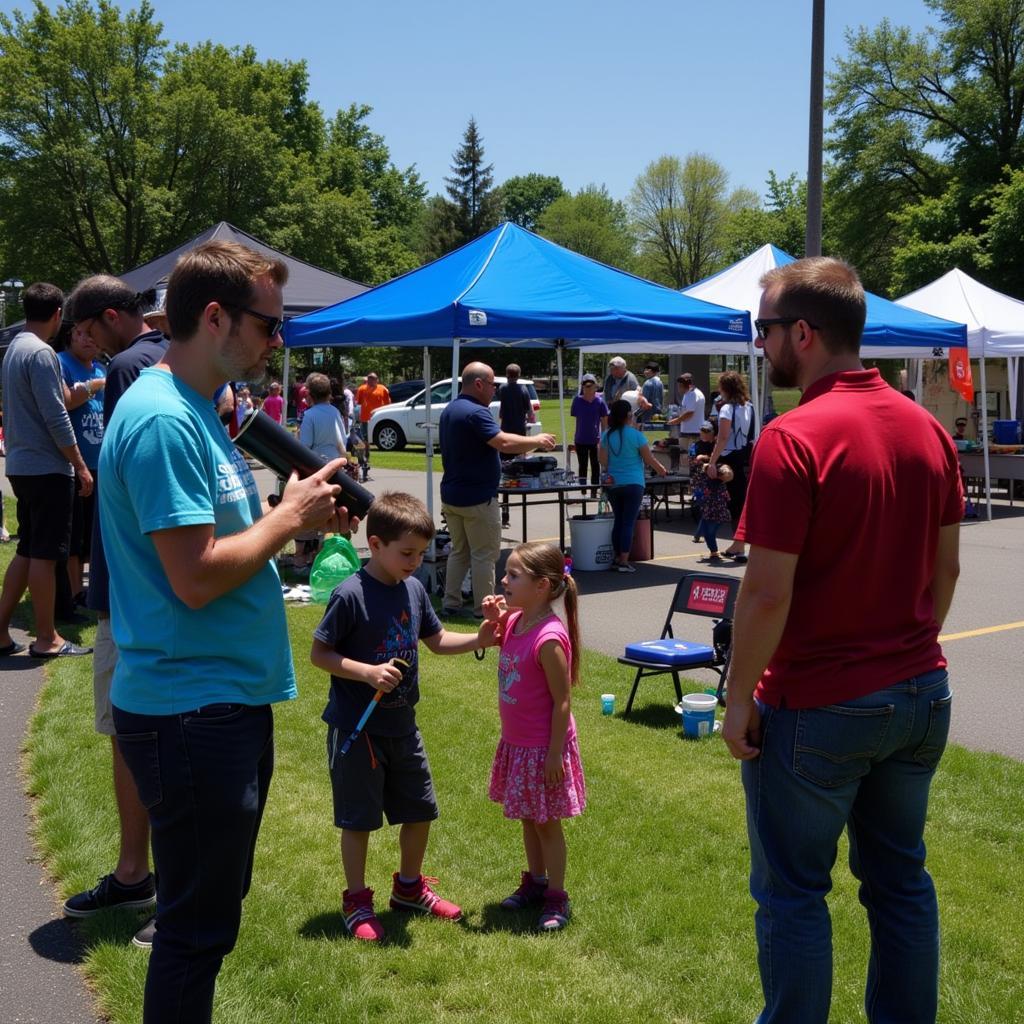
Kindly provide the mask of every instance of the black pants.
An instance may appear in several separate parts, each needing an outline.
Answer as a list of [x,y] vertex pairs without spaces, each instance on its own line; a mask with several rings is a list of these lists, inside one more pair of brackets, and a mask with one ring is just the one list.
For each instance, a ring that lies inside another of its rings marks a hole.
[[143,1024],[207,1024],[211,1021],[215,982],[223,959],[234,947],[241,921],[242,901],[250,886],[255,845],[273,770],[273,729],[271,707],[216,703],[188,713],[165,716],[140,715],[112,708],[118,743],[150,818],[154,863],[158,879],[157,930],[149,963],[144,997]]
[[726,485],[729,496],[729,508],[733,524],[737,524],[745,503],[747,488],[747,477],[750,454],[750,445],[744,448],[724,454],[719,457],[719,463],[729,465],[734,474],[734,479]]
[[598,455],[598,445],[580,444],[576,443],[575,447],[578,461],[578,476],[586,478],[588,474],[588,464],[590,468],[589,475],[591,483],[597,485],[600,481],[600,467]]

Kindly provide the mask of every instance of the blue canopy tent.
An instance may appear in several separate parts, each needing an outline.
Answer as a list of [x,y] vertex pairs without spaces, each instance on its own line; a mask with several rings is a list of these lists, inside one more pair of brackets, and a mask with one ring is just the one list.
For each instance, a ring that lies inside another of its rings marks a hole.
[[[746,347],[751,331],[749,313],[704,302],[579,255],[511,223],[505,223],[442,258],[343,302],[290,320],[284,328],[285,346],[423,346],[425,381],[430,382],[428,346],[453,346],[452,379],[457,379],[459,346],[555,347],[557,356],[560,400],[562,396],[562,350],[599,343],[647,343],[696,341],[719,344],[730,351]],[[431,445],[428,402],[428,495]]]

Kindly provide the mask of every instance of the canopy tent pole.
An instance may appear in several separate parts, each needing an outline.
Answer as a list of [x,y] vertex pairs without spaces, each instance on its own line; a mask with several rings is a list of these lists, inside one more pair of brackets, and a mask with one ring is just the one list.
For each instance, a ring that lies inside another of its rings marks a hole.
[[564,339],[556,339],[555,345],[558,379],[560,416],[563,460],[563,469],[569,470],[569,446],[567,441],[566,420],[564,401],[563,354],[565,343]]
[[[431,381],[431,360],[428,346],[423,347],[423,372],[426,391],[425,407],[426,484],[426,504],[431,520],[434,518],[433,471],[433,427],[431,413],[432,386]],[[437,557],[436,536],[431,536],[426,559],[429,566],[431,592],[436,594],[439,589],[439,578],[437,568]]]
[[578,353],[578,363],[577,386],[577,394],[581,393],[582,379],[584,372],[584,354],[583,349],[580,349]]
[[[434,452],[433,439],[433,429],[431,407],[432,392],[431,375],[431,360],[428,346],[423,347],[423,367],[425,390],[425,420],[426,472],[426,505],[433,520],[433,456]],[[432,559],[434,554],[434,541],[431,539],[430,553]]]
[[768,396],[768,378],[767,359],[762,356],[761,363],[761,402],[760,419],[763,424]]
[[1008,382],[1009,400],[1010,418],[1015,420],[1018,419],[1018,377],[1020,364],[1019,357],[1013,356],[1007,356],[1008,372]]
[[290,348],[286,347],[284,349],[282,375],[282,388],[284,408],[283,418],[283,425],[287,423],[287,411],[289,391],[288,385],[290,364]]
[[980,359],[981,401],[982,418],[981,416],[986,501],[987,518],[990,522],[993,518],[992,507],[990,461],[990,451],[988,435],[987,392],[986,363],[984,352],[984,337]]
[[453,345],[451,381],[451,397],[454,398],[461,386],[459,367],[460,339],[456,336],[453,340]]
[[751,388],[751,400],[754,412],[754,440],[759,436],[762,416],[757,375],[757,363],[754,343],[751,339],[748,343],[749,364],[750,368],[749,376]]

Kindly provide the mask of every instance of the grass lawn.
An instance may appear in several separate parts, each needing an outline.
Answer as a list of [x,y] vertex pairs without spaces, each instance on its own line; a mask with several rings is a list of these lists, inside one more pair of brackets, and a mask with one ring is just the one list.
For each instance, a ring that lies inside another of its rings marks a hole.
[[[567,825],[573,921],[561,935],[535,935],[533,914],[510,915],[495,906],[515,885],[523,862],[519,828],[486,799],[487,776],[498,732],[493,650],[482,665],[470,657],[440,659],[423,650],[420,722],[430,754],[443,815],[434,828],[425,871],[441,877],[440,891],[464,906],[462,924],[396,915],[385,910],[390,874],[397,866],[396,831],[385,828],[371,843],[369,874],[390,940],[378,947],[346,939],[339,906],[342,880],[325,763],[323,709],[327,680],[307,663],[307,651],[320,608],[288,608],[301,699],[276,709],[277,764],[238,946],[221,971],[216,1008],[217,1024],[475,1021],[749,1023],[759,1009],[752,913],[746,882],[748,855],[738,768],[718,738],[688,743],[669,707],[670,681],[647,681],[631,720],[599,715],[599,693],[616,692],[624,704],[628,673],[611,659],[588,653],[575,705],[591,804],[583,816]],[[941,895],[944,953],[940,1020],[948,1024],[999,1024],[1018,1019],[1024,999],[1024,932],[1017,895],[1024,890],[1021,808],[1024,764],[951,747],[935,783],[928,836],[930,864]],[[63,897],[93,884],[115,862],[116,838],[108,742],[93,732],[90,659],[53,663],[28,742],[29,785],[37,807],[37,838]],[[123,1024],[138,1022],[147,956],[129,944],[135,921],[108,914],[81,924],[88,948],[85,969],[110,1020]],[[862,1021],[861,996],[867,953],[867,928],[841,849],[831,903],[835,926],[836,968],[833,1020]]]

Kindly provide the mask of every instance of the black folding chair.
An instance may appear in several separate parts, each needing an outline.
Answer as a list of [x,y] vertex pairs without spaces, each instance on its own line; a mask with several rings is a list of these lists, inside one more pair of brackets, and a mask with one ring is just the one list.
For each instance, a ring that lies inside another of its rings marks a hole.
[[[625,656],[618,658],[619,663],[636,668],[636,674],[623,717],[629,715],[641,680],[653,676],[671,674],[678,703],[682,699],[680,672],[687,669],[708,668],[719,675],[717,694],[720,704],[724,704],[724,684],[730,649],[733,611],[740,583],[740,578],[722,574],[694,572],[684,574],[677,584],[661,635],[656,641],[646,641],[628,645]],[[684,614],[707,617],[715,620],[708,643],[688,641],[673,632],[673,617]]]

